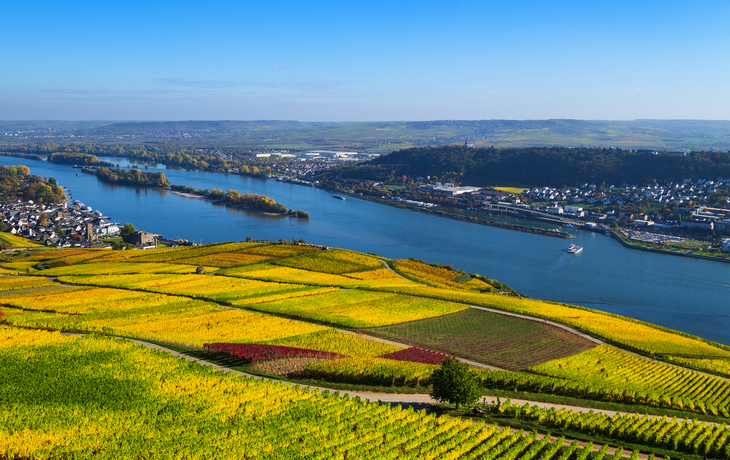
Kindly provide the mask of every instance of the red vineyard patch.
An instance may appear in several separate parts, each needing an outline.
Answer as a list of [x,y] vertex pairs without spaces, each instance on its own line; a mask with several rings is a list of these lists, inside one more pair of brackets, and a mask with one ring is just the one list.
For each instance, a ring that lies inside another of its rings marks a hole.
[[230,343],[213,343],[202,345],[207,349],[232,355],[243,359],[245,363],[252,363],[289,357],[311,357],[325,359],[335,359],[346,358],[347,356],[337,353],[320,351],[286,346],[254,344]]
[[410,347],[410,348],[379,356],[382,358],[394,360],[414,362],[428,364],[441,364],[449,355],[442,353],[423,349],[416,347]]

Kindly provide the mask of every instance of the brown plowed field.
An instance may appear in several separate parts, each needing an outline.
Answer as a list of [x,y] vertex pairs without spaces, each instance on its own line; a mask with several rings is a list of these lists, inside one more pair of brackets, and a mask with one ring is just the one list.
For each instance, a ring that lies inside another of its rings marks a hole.
[[574,355],[588,349],[593,348],[596,344],[560,328],[528,320],[472,309],[468,309],[459,313],[423,320],[389,326],[368,329],[369,334],[392,340],[446,353],[509,370],[520,370],[555,359]]

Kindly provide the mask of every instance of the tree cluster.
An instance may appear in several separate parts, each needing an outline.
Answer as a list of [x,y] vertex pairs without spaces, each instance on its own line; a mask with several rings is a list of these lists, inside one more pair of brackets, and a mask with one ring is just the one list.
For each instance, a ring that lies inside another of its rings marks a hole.
[[39,203],[59,203],[65,198],[65,194],[62,188],[58,187],[55,178],[50,178],[44,179],[38,176],[30,175],[30,169],[22,165],[17,166],[0,166],[0,201],[21,200],[23,201],[32,200]]
[[80,153],[72,153],[54,152],[48,156],[48,162],[59,164],[89,166],[108,165],[108,164],[99,160],[95,155]]
[[84,172],[95,174],[101,180],[105,182],[127,185],[150,187],[167,187],[171,185],[163,173],[147,172],[143,172],[138,169],[125,170],[120,168],[114,169],[110,169],[102,167],[96,170],[84,169]]
[[235,190],[229,190],[224,193],[221,189],[203,190],[196,189],[188,186],[174,184],[170,186],[171,190],[194,194],[225,203],[241,206],[259,211],[272,213],[285,214],[307,219],[310,217],[309,213],[301,210],[292,210],[268,197],[251,193],[241,193]]

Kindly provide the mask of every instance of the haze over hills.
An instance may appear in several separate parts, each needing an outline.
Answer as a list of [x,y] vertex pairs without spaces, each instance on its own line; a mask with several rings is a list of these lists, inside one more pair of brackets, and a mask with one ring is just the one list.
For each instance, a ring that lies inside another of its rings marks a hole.
[[214,148],[285,149],[301,150],[312,149],[349,149],[384,153],[412,146],[436,146],[468,142],[477,146],[518,147],[516,146],[617,147],[628,149],[687,150],[730,150],[730,121],[696,120],[642,120],[620,121],[552,119],[548,120],[448,120],[422,121],[360,122],[240,121],[214,121],[76,122],[52,121],[0,122],[0,139],[6,142],[102,142],[167,143]]

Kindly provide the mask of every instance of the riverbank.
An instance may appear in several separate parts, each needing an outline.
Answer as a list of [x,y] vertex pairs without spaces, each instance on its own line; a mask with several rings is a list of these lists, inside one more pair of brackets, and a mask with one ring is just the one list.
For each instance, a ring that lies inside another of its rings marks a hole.
[[460,215],[434,209],[415,206],[409,206],[402,203],[385,200],[365,195],[355,195],[341,190],[324,189],[331,192],[335,192],[359,199],[385,205],[396,208],[413,211],[445,218],[482,225],[509,230],[519,231],[525,233],[529,233],[558,238],[568,239],[575,238],[573,235],[555,230],[544,229],[533,227],[519,225],[506,222],[501,222]]
[[640,250],[644,251],[670,255],[687,257],[707,260],[730,263],[730,258],[710,256],[699,254],[695,254],[688,252],[680,252],[654,248],[649,248],[634,244],[627,241],[615,230],[610,234],[626,248]]
[[204,199],[204,197],[199,195],[196,195],[192,193],[180,192],[181,191],[168,190],[170,193],[181,196],[189,198]]

